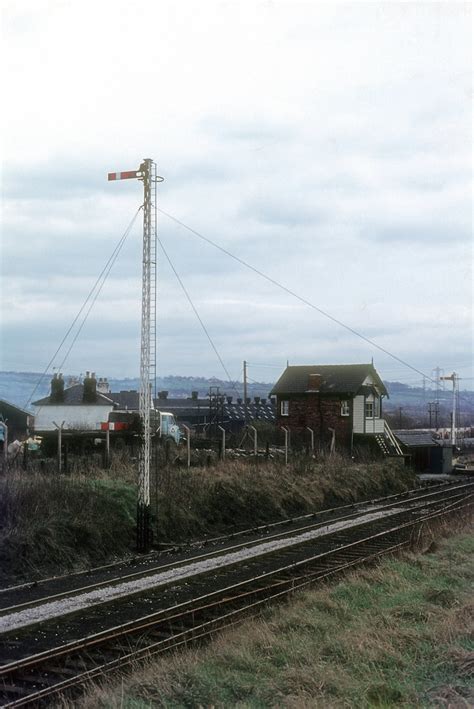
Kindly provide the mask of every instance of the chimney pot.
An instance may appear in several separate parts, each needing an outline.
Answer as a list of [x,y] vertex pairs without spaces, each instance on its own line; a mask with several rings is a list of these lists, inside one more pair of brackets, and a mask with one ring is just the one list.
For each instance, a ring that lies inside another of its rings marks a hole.
[[233,397],[231,396],[227,396],[226,399],[227,399],[227,403],[228,405],[232,404],[232,401]]
[[260,396],[255,396],[254,399],[255,404],[258,405],[260,404]]
[[240,405],[241,405],[243,401],[242,398],[237,398],[237,404]]

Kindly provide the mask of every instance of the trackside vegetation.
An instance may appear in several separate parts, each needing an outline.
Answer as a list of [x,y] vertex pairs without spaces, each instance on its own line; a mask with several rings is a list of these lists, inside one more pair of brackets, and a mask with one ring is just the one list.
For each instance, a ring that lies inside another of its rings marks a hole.
[[[190,468],[162,467],[151,483],[151,498],[156,539],[160,542],[172,543],[278,520],[377,496],[389,495],[415,486],[414,473],[393,460],[359,464],[342,459],[314,461],[302,457],[286,467],[280,462],[231,461],[211,467]],[[131,463],[114,466],[110,471],[89,469],[84,474],[64,475],[19,472],[0,478],[0,581],[5,583],[15,579],[29,578],[97,565],[134,552],[136,501],[135,466]]]
[[352,573],[337,583],[296,595],[289,604],[268,610],[259,620],[247,621],[230,631],[226,631],[205,647],[155,659],[117,682],[96,687],[81,701],[73,705],[88,709],[95,707],[129,709],[199,707],[238,707],[242,709],[273,707],[311,708],[374,707],[466,707],[474,705],[474,666],[472,585],[474,580],[474,537],[464,532],[431,546],[430,553],[387,559],[377,566]]

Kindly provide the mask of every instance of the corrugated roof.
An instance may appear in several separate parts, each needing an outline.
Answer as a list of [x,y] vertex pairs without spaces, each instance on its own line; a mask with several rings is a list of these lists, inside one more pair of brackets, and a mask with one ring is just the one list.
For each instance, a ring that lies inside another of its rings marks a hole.
[[[61,402],[50,402],[50,395],[33,403],[34,406],[61,405],[91,405],[91,403],[83,401],[83,384],[78,384],[71,387],[64,389],[64,400]],[[97,398],[93,405],[105,405],[112,406],[111,394],[107,396],[98,392],[97,393]]]
[[365,379],[368,375],[372,376],[382,394],[388,395],[386,388],[372,364],[352,364],[348,365],[310,365],[288,366],[274,386],[270,394],[302,394],[309,391],[309,375],[321,374],[319,389],[320,394],[346,394],[355,395],[362,386]]

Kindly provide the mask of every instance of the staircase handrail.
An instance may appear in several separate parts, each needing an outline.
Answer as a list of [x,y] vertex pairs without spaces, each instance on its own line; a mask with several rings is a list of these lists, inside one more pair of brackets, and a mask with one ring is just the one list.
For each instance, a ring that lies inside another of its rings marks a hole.
[[384,420],[384,432],[387,437],[395,449],[398,455],[403,456],[403,452],[394,434],[386,420]]

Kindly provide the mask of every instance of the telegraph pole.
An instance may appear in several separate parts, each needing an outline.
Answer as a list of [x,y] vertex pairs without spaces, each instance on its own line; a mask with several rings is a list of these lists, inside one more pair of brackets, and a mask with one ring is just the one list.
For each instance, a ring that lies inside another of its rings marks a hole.
[[139,409],[141,429],[138,471],[137,532],[137,549],[141,552],[147,552],[151,545],[150,482],[151,440],[151,422],[150,411],[153,406],[152,388],[155,384],[156,362],[156,244],[157,234],[156,221],[156,185],[164,179],[156,174],[156,165],[152,159],[144,159],[138,170],[113,173],[108,174],[109,181],[135,178],[143,182],[144,191],[143,212],[142,291],[141,321],[140,376]]

